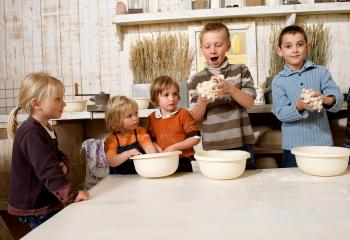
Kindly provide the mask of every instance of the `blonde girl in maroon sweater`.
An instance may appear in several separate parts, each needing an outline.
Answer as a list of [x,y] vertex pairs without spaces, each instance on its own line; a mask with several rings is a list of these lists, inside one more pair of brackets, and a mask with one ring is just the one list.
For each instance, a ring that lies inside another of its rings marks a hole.
[[[88,192],[74,190],[69,183],[66,176],[68,169],[67,162],[69,158],[59,150],[55,132],[49,122],[50,119],[56,119],[61,117],[65,104],[63,100],[64,92],[64,87],[61,81],[45,73],[30,73],[23,81],[20,89],[19,98],[19,105],[13,109],[9,116],[8,125],[8,134],[10,139],[14,139],[11,171],[10,188],[10,193],[8,207],[8,212],[13,215],[18,216],[20,221],[26,223],[32,230],[59,211],[66,205],[71,203],[89,199]],[[17,112],[21,109],[29,114],[28,118],[18,127],[18,123],[16,118]]]

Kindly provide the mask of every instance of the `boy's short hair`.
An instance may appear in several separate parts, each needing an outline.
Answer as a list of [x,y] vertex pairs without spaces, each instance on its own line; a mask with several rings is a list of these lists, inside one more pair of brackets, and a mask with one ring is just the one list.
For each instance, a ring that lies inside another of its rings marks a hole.
[[151,85],[150,92],[151,100],[154,104],[158,106],[158,100],[159,96],[162,92],[166,90],[172,86],[176,86],[175,87],[179,93],[179,85],[175,80],[168,76],[160,76],[153,80],[153,81]]
[[137,111],[138,109],[138,104],[132,99],[130,99],[125,96],[113,96],[108,102],[106,108],[105,114],[105,118],[106,128],[110,131],[114,133],[119,132],[123,129],[123,120],[125,116],[125,113],[132,111]]
[[306,43],[308,42],[306,33],[305,32],[303,28],[297,25],[292,25],[285,27],[280,33],[278,41],[278,47],[281,47],[282,43],[283,36],[286,34],[292,34],[301,33],[304,37]]
[[219,31],[223,30],[224,31],[226,40],[230,42],[230,35],[228,27],[224,24],[219,22],[212,22],[205,24],[205,25],[201,31],[199,36],[200,42],[201,45],[202,43],[203,35],[208,32],[213,31]]

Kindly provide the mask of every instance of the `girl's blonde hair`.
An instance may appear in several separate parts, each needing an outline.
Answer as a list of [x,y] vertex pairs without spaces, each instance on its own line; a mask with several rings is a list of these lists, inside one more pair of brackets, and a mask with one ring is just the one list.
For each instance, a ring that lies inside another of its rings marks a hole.
[[113,96],[108,102],[106,107],[105,116],[106,129],[114,133],[119,132],[124,129],[123,128],[123,120],[125,116],[125,113],[133,111],[138,111],[138,105],[134,100],[130,99],[125,96]]
[[168,76],[160,76],[153,80],[152,85],[151,83],[150,92],[151,100],[157,107],[158,105],[159,99],[159,95],[164,91],[171,87],[171,86],[175,86],[176,89],[179,93],[179,85],[175,80]]
[[64,86],[62,82],[46,73],[42,72],[38,72],[36,73],[32,73],[26,76],[22,82],[19,94],[19,103],[10,113],[8,119],[7,133],[9,139],[14,139],[17,128],[19,124],[17,120],[17,114],[19,110],[23,109],[26,113],[31,114],[32,107],[31,104],[32,100],[35,99],[39,101],[46,99],[52,100],[56,96],[58,92],[64,93]]

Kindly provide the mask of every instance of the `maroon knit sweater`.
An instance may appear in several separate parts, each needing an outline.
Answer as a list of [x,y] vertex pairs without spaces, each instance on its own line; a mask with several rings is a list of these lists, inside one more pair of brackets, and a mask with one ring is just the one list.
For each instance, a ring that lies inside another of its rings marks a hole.
[[53,211],[60,210],[66,204],[73,202],[77,194],[71,187],[66,177],[60,167],[59,163],[68,159],[58,148],[58,143],[56,139],[52,139],[44,127],[37,121],[29,115],[28,119],[21,124],[16,133],[13,145],[13,150],[11,171],[10,184],[10,192],[8,208],[8,213],[19,216],[34,215],[38,216]]

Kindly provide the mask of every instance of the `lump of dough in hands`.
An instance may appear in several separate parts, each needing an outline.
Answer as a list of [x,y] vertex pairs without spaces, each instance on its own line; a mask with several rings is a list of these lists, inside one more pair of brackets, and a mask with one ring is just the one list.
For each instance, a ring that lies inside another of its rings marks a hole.
[[215,93],[216,86],[220,81],[224,79],[224,77],[222,74],[218,74],[211,77],[212,78],[208,81],[205,81],[201,83],[198,84],[196,88],[197,92],[203,97],[205,97],[210,101],[208,102],[213,102],[215,99],[216,98]]
[[319,96],[314,96],[314,94],[318,91],[316,91],[312,89],[303,89],[302,91],[302,95],[301,93],[300,98],[302,98],[304,103],[309,104],[307,105],[312,106],[308,109],[311,110],[316,110],[319,112],[323,109],[322,100],[323,99]]

